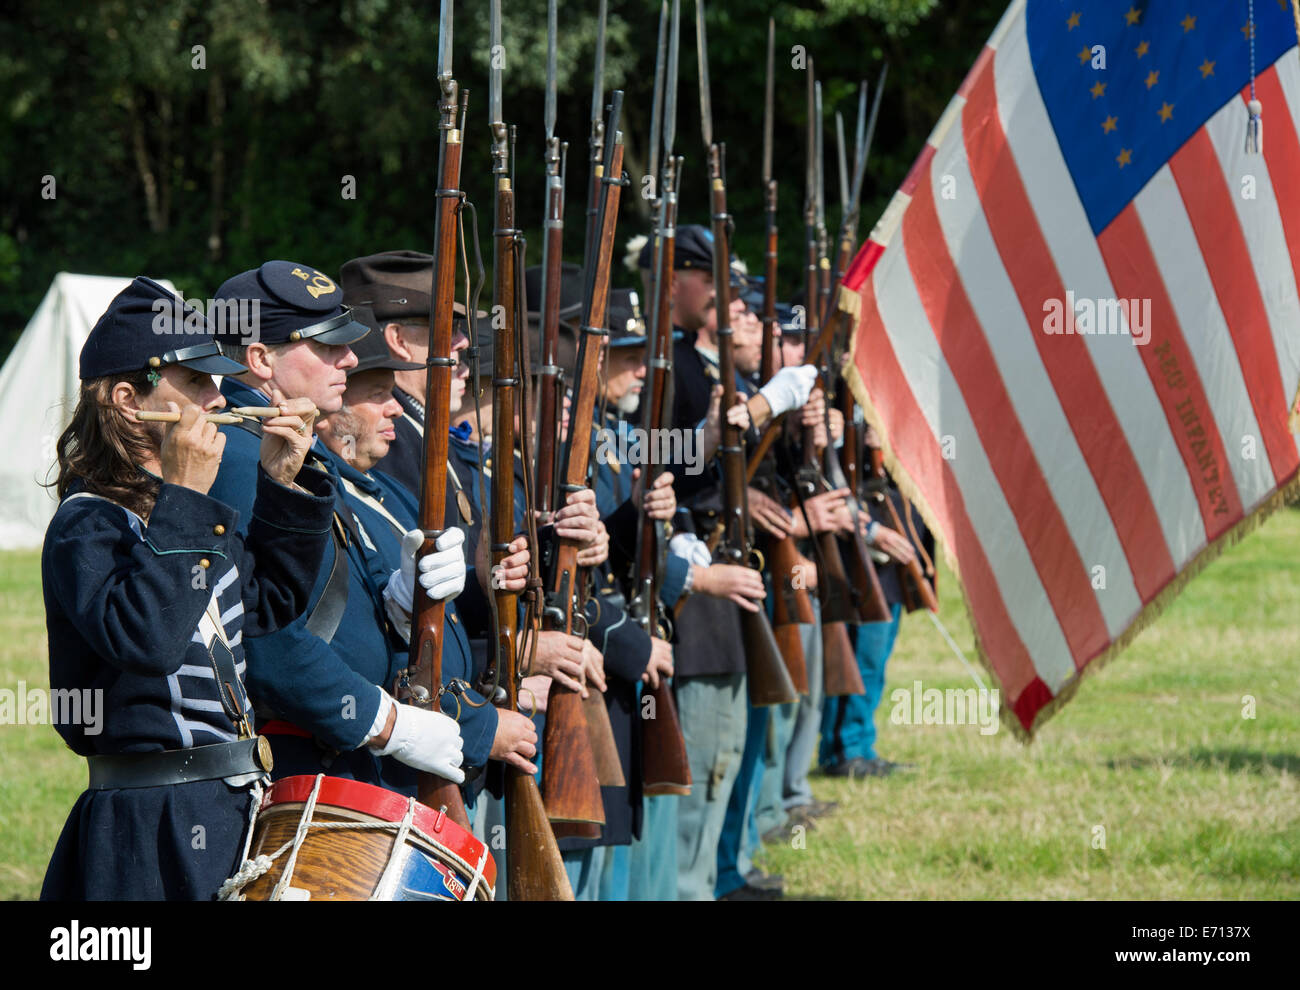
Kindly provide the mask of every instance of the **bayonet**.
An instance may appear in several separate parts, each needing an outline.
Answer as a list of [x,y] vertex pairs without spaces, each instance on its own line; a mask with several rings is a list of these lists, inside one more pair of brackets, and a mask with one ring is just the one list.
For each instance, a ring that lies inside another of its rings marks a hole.
[[493,138],[493,156],[498,166],[503,165],[508,153],[507,138],[502,109],[502,53],[500,0],[490,0],[490,64],[489,87],[489,115]]
[[856,174],[861,162],[861,155],[864,138],[864,132],[868,89],[866,81],[862,79],[860,83],[857,122],[855,131],[854,148],[854,174]]
[[603,119],[604,110],[603,87],[606,37],[607,7],[607,0],[600,0],[598,16],[598,23],[593,82],[593,90],[591,112],[593,125],[599,124]]
[[548,23],[546,85],[544,117],[548,147],[554,136],[556,112],[557,39],[558,35],[557,12],[557,0],[548,0]]
[[765,256],[762,351],[760,367],[760,378],[765,384],[775,372],[775,341],[778,333],[775,307],[778,252],[777,207],[777,184],[772,175],[774,115],[774,50],[775,44],[774,19],[769,17],[769,24],[765,92],[762,174],[766,228],[766,249]]
[[659,149],[661,118],[663,109],[665,64],[668,21],[668,7],[667,0],[662,0],[658,31],[652,110],[649,140],[648,174],[654,178],[655,183],[656,199],[661,198],[663,194],[658,190],[659,176]]
[[680,21],[680,0],[672,0],[672,7],[665,89],[663,133],[663,154],[665,161],[672,155],[675,136],[678,78]]
[[703,0],[696,0],[697,53],[699,78],[699,92],[703,138],[706,149],[712,148],[714,144],[712,122],[710,84],[707,55],[707,43],[704,5]]
[[594,273],[593,256],[599,234],[599,219],[604,162],[605,136],[603,84],[607,11],[607,0],[600,0],[599,8],[592,94],[589,173],[586,238],[584,246],[584,295],[588,293]]
[[825,201],[823,111],[822,90],[820,81],[815,81],[815,191],[816,221],[819,232],[825,229]]
[[769,17],[769,25],[766,71],[763,142],[762,175],[763,188],[767,189],[772,179],[773,134],[774,118],[774,19]]
[[837,158],[841,211],[846,217],[849,207],[849,180],[846,162],[845,137],[842,114],[837,110],[836,115]]
[[814,59],[810,56],[807,61],[806,124],[806,139],[805,199],[804,203],[805,225],[809,230],[815,227],[816,205],[815,200],[816,178],[815,156],[816,150],[816,112]]
[[454,0],[441,0],[439,22],[438,65],[438,74],[440,79],[445,76],[449,77],[451,73],[453,31],[452,27]]

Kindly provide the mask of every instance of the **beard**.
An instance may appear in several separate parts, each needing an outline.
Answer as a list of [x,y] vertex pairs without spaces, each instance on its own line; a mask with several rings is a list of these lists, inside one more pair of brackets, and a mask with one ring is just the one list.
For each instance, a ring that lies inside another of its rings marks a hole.
[[639,389],[633,389],[626,393],[618,399],[615,405],[619,412],[624,415],[630,415],[636,412],[640,405],[641,393]]

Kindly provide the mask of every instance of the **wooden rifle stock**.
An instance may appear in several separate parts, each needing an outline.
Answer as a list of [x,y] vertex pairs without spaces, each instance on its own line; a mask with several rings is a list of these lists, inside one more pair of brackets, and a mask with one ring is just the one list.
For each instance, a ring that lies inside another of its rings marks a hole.
[[768,534],[765,538],[765,553],[773,579],[774,596],[772,625],[774,637],[796,691],[805,695],[809,690],[807,664],[798,625],[814,623],[815,617],[807,590],[802,587],[795,587],[794,577],[802,559],[791,536],[778,539]]
[[824,667],[824,692],[827,697],[865,694],[866,690],[857,663],[855,651],[848,630],[848,626],[843,622],[824,622],[822,628]]
[[[447,74],[440,77],[440,137],[433,290],[431,305],[429,361],[427,375],[427,406],[430,427],[424,431],[424,458],[418,520],[425,537],[417,557],[436,552],[435,540],[443,531],[445,516],[448,433],[438,425],[449,409],[454,360],[451,355],[457,225],[462,144],[457,122],[459,94],[456,82]],[[421,592],[414,596],[410,650],[407,669],[400,674],[395,694],[402,700],[437,710],[442,692],[442,658],[445,604]],[[431,772],[419,774],[418,800],[435,809],[444,808],[452,820],[468,830],[470,824],[458,785]]]

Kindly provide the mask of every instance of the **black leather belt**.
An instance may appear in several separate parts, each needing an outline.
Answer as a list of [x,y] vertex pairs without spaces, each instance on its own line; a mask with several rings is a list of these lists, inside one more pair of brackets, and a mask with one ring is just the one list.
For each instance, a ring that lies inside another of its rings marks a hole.
[[269,742],[261,736],[248,739],[178,750],[133,754],[88,756],[90,778],[89,789],[96,790],[163,786],[215,779],[225,779],[235,787],[250,782],[271,770],[273,763]]

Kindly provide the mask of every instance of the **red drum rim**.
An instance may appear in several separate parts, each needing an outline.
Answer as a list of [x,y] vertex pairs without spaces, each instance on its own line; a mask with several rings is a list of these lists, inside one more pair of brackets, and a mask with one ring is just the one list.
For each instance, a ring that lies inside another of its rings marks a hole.
[[[378,786],[348,779],[325,776],[321,781],[316,800],[317,806],[336,806],[367,814],[384,821],[399,823],[405,818],[409,802],[405,796]],[[416,801],[413,825],[473,867],[482,859],[487,846],[446,815]],[[263,797],[260,811],[264,811],[277,804],[304,803],[309,800],[318,778],[311,775],[299,775],[282,779],[272,784]],[[483,865],[483,880],[490,887],[496,886],[496,863],[489,853]]]

